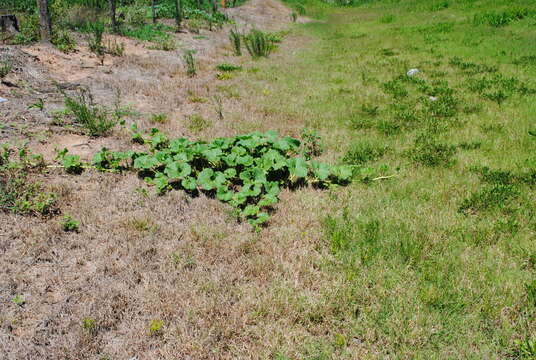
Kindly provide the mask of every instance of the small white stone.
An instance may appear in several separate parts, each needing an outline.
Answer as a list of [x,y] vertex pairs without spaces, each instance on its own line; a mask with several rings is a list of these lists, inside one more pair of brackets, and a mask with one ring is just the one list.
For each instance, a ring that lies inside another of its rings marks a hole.
[[420,71],[417,69],[411,69],[407,72],[407,76],[409,76],[410,77],[415,75],[419,73]]
[[0,103],[3,103],[9,101],[7,99],[0,97]]
[[438,99],[438,98],[434,96],[430,96],[429,99],[432,101],[437,101]]

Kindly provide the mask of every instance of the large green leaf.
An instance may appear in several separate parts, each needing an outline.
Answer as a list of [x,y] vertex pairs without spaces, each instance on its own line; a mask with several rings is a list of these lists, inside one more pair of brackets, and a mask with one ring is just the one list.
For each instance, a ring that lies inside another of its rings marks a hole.
[[205,190],[210,190],[214,189],[215,185],[213,181],[214,173],[213,169],[208,168],[206,168],[200,172],[197,178],[197,181],[200,187]]
[[185,177],[181,182],[181,185],[184,189],[189,190],[194,190],[197,188],[197,184],[196,181],[193,177],[187,176],[189,177]]
[[221,201],[227,202],[231,200],[233,198],[234,192],[229,189],[228,187],[224,186],[218,186],[217,188],[216,197]]
[[308,175],[308,171],[307,162],[302,158],[298,157],[296,158],[290,158],[287,162],[288,169],[291,176],[297,178],[304,178]]
[[317,161],[312,161],[311,163],[311,167],[313,171],[314,176],[318,179],[322,181],[324,181],[328,179],[331,173],[331,171],[330,166],[324,163],[321,163]]
[[191,166],[187,163],[174,162],[169,164],[165,168],[164,172],[169,178],[174,179],[180,179],[190,175],[192,171]]
[[353,167],[349,165],[339,165],[341,166],[337,166],[333,167],[332,172],[335,177],[338,181],[347,181],[351,179],[352,177],[353,171]]
[[159,161],[154,156],[150,155],[144,155],[135,159],[133,167],[136,169],[140,169],[145,170],[151,169],[159,164]]

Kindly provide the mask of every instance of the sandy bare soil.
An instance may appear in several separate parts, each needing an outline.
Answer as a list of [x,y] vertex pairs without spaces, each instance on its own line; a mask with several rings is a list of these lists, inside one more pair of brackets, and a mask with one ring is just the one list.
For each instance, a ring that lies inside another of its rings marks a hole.
[[[40,180],[59,194],[61,211],[81,221],[80,232],[64,233],[57,217],[39,218],[0,213],[0,359],[264,359],[285,337],[285,321],[292,321],[292,315],[279,320],[277,314],[284,311],[287,294],[283,294],[268,316],[265,300],[282,284],[295,281],[296,276],[306,274],[308,281],[322,281],[313,266],[302,267],[295,259],[314,256],[314,245],[318,235],[307,230],[314,217],[295,219],[299,203],[286,201],[295,194],[283,193],[279,210],[273,217],[270,227],[259,234],[252,232],[248,224],[238,224],[226,207],[216,200],[203,197],[191,198],[180,192],[173,192],[161,197],[145,194],[143,181],[130,174],[104,174],[88,171],[79,176],[72,176],[53,169]],[[242,130],[246,117],[249,128],[272,128],[294,135],[297,131],[292,123],[264,123],[265,111],[240,95],[240,84],[233,80],[216,80],[215,65],[225,61],[252,68],[250,56],[232,57],[226,28],[212,32],[202,31],[203,39],[191,33],[175,34],[180,49],[169,52],[152,50],[144,43],[124,38],[117,39],[125,44],[125,57],[106,57],[103,66],[82,44],[76,53],[66,55],[53,48],[40,45],[0,48],[0,58],[14,63],[14,70],[0,86],[0,96],[9,100],[0,106],[1,125],[0,142],[29,142],[31,148],[52,161],[56,148],[65,148],[87,160],[103,146],[118,150],[132,147],[125,130],[117,127],[110,137],[92,139],[53,123],[53,112],[63,107],[63,96],[58,88],[70,93],[79,87],[90,88],[98,103],[111,107],[118,91],[122,102],[137,114],[127,117],[127,125],[135,121],[143,130],[156,126],[172,135],[208,138],[235,134]],[[275,0],[252,0],[242,7],[227,10],[241,28],[254,27],[275,31],[290,26],[290,11]],[[196,49],[200,75],[192,79],[186,76],[180,56],[184,49]],[[210,127],[198,134],[189,131],[186,120],[190,114],[199,114],[214,121]],[[311,188],[305,204],[321,210],[321,195]],[[167,113],[169,121],[163,125],[150,123],[151,114]],[[224,120],[218,122],[213,96],[222,98]],[[288,38],[278,51],[287,52],[303,41]],[[153,335],[149,330],[152,320],[163,321],[163,330]],[[43,110],[28,107],[40,99],[46,103]],[[11,299],[21,294],[25,303],[17,306]],[[295,238],[306,238],[305,247],[295,244]],[[295,334],[286,342],[300,342],[300,336]]]

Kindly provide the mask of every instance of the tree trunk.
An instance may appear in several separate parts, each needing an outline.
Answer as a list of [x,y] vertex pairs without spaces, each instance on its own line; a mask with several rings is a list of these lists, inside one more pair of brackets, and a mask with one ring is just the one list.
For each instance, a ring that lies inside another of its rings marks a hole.
[[112,32],[117,34],[119,32],[117,20],[116,15],[116,0],[109,0],[110,12],[111,21],[112,27]]
[[156,0],[152,0],[152,18],[153,24],[155,24],[157,23],[156,10]]
[[180,31],[181,29],[182,17],[182,5],[181,0],[175,0],[175,18],[177,27],[177,31]]
[[51,31],[52,27],[50,14],[48,8],[48,0],[37,0],[37,4],[39,9],[40,23],[40,28],[41,42],[46,43],[50,43],[51,39]]
[[218,8],[217,0],[211,0],[212,6],[212,12],[215,13],[217,12]]

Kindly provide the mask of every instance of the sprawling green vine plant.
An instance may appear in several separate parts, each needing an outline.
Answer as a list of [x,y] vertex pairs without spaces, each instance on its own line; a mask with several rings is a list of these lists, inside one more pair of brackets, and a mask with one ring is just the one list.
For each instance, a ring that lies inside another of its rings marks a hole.
[[[265,133],[258,132],[234,137],[218,138],[209,143],[202,141],[191,141],[185,138],[171,139],[157,129],[153,129],[148,137],[144,137],[134,129],[133,141],[147,145],[147,151],[113,152],[104,148],[93,157],[92,166],[102,171],[117,171],[134,170],[150,184],[155,186],[158,193],[162,194],[171,189],[181,189],[191,193],[203,192],[231,205],[236,211],[236,215],[255,226],[265,223],[269,218],[268,209],[277,202],[281,187],[294,187],[302,184],[311,183],[318,186],[346,183],[352,179],[352,165],[331,166],[314,160],[307,160],[300,155],[304,152],[299,140],[292,137],[279,137],[277,133],[272,131]],[[59,153],[59,158],[68,172],[77,173],[84,167],[77,155],[70,155],[64,150]]]

